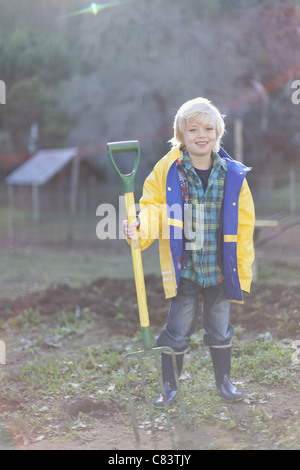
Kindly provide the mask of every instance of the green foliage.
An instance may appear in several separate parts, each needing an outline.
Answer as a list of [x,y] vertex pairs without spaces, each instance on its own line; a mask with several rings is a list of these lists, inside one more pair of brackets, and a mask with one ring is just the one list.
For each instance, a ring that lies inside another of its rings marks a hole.
[[10,323],[11,326],[20,328],[22,327],[26,328],[27,327],[31,327],[35,325],[38,325],[40,321],[40,315],[39,310],[34,309],[30,307],[30,308],[24,310],[21,315],[18,316],[12,319]]
[[289,368],[292,363],[292,350],[279,342],[272,340],[261,341],[257,340],[247,345],[235,339],[234,356],[234,361],[233,374],[244,377],[249,381],[270,385],[289,384],[293,383],[293,376]]
[[44,113],[46,108],[46,89],[39,76],[31,76],[33,77],[23,79],[16,82],[11,86],[7,95],[7,106],[5,110],[4,123],[11,136],[13,142],[16,148],[26,148],[27,139],[29,135],[31,124],[40,120]]
[[43,147],[49,147],[61,146],[70,128],[70,118],[66,112],[61,106],[59,97],[61,84],[69,77],[71,70],[70,66],[72,54],[60,34],[54,35],[50,33],[38,34],[36,30],[29,30],[28,25],[20,27],[18,21],[13,27],[8,36],[3,29],[0,33],[0,42],[1,46],[0,61],[1,78],[7,85],[7,103],[3,111],[2,118],[4,129],[10,136],[15,150],[26,152],[31,125],[37,122],[39,126],[39,145]]

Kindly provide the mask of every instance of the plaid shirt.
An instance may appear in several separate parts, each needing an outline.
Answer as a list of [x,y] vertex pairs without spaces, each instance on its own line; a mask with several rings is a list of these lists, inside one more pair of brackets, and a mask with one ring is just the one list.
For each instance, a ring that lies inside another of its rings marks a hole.
[[[186,278],[198,283],[203,287],[215,285],[223,280],[223,274],[218,264],[218,234],[221,209],[224,193],[224,189],[227,169],[226,162],[216,153],[213,154],[213,166],[210,174],[206,191],[204,192],[201,181],[193,167],[186,151],[181,163],[186,175],[188,185],[189,199],[188,197],[189,207],[193,208],[189,211],[188,222],[185,216],[185,236],[194,241],[187,242],[185,249],[189,250],[188,264],[182,268],[181,277]],[[191,236],[187,237],[187,231]],[[186,223],[189,226],[187,230]]]

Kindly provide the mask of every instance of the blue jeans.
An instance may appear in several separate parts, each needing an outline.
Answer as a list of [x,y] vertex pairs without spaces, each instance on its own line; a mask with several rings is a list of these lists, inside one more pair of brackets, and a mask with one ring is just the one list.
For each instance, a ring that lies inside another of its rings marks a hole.
[[199,310],[199,294],[201,293],[203,297],[202,311],[201,312],[204,335],[203,340],[205,345],[212,346],[229,345],[234,333],[234,329],[230,323],[230,303],[226,295],[224,283],[205,288],[187,279],[181,278],[177,296],[171,299],[167,321],[157,339],[157,346],[167,346],[171,347],[177,352],[182,352],[186,350],[190,341],[190,337],[194,332],[196,327]]

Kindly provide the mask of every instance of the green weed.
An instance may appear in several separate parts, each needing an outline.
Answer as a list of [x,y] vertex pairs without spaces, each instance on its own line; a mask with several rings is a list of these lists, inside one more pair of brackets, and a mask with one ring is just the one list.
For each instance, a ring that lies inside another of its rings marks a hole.
[[233,353],[234,358],[233,369],[233,374],[245,378],[249,381],[270,385],[294,384],[294,375],[289,368],[292,363],[292,350],[284,344],[274,340],[270,341],[262,341],[257,340],[247,345],[242,342],[235,339]]

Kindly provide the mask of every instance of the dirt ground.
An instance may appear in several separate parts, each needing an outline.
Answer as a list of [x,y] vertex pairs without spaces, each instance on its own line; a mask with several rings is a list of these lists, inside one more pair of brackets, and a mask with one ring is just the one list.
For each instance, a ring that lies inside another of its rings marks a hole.
[[[242,341],[250,342],[260,334],[270,333],[275,339],[285,339],[300,340],[300,329],[299,316],[282,315],[283,311],[295,310],[299,308],[300,300],[299,278],[300,246],[300,230],[299,226],[284,233],[257,251],[257,257],[260,265],[271,260],[277,271],[276,276],[280,281],[280,271],[283,275],[282,281],[274,284],[267,281],[272,272],[267,273],[261,281],[254,284],[253,290],[242,307],[233,305],[232,310],[232,323],[243,328]],[[38,309],[42,318],[51,320],[51,314],[74,307],[89,308],[98,315],[102,333],[101,340],[110,343],[119,338],[131,338],[138,331],[135,289],[132,279],[111,279],[99,278],[89,285],[75,289],[66,284],[51,287],[41,292],[34,292],[15,299],[3,299],[0,308],[0,319],[4,320],[18,314],[27,308]],[[125,415],[114,402],[109,410],[93,409],[92,401],[81,399],[68,408],[69,414],[75,410],[83,412],[95,411],[99,418],[96,426],[81,438],[59,441],[43,439],[39,442],[26,442],[13,435],[15,447],[24,450],[97,450],[132,450],[137,449],[137,445],[131,433],[123,432]],[[201,449],[210,448],[211,444],[226,440],[227,449],[234,438],[229,430],[226,436],[216,427],[196,427],[192,430],[178,425],[174,431],[176,442],[181,443],[182,449]],[[284,419],[290,416],[299,421],[299,411],[300,393],[299,388],[287,395],[283,387],[274,390],[267,403],[262,404],[264,411],[272,414],[274,422]],[[158,277],[149,275],[146,279],[146,285],[151,322],[154,328],[159,329],[162,325],[166,316],[168,304],[164,299],[161,282]],[[163,431],[155,445],[145,431],[141,430],[142,449],[171,449],[170,435]],[[17,368],[23,359],[24,352],[13,351],[5,368]],[[121,314],[119,323],[112,321],[117,311],[118,293],[122,293],[122,309],[127,312],[126,319]],[[20,407],[20,403],[10,403],[11,410]],[[0,397],[0,409],[7,412],[7,405],[2,405]],[[85,344],[89,339],[83,336],[81,345]],[[287,282],[283,279],[288,271],[289,275]],[[242,403],[238,405],[229,405],[242,407],[248,404]]]

